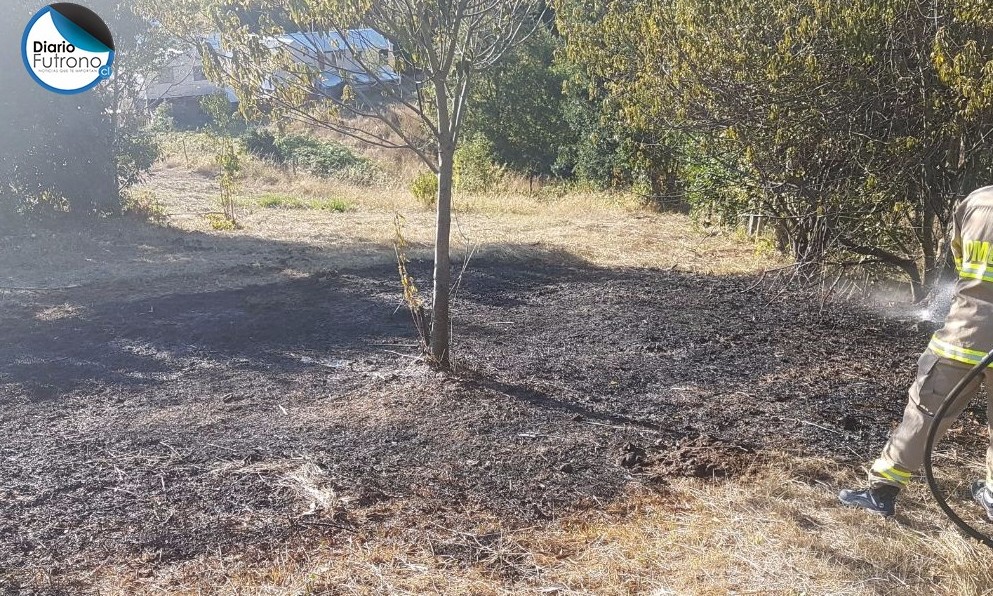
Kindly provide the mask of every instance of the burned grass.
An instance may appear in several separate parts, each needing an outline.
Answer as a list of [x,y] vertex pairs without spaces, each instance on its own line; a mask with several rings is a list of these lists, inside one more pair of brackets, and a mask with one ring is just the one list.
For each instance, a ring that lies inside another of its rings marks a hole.
[[[478,261],[458,307],[460,373],[440,376],[414,361],[412,330],[398,306],[390,265],[228,289],[200,289],[128,301],[113,284],[60,290],[22,302],[20,315],[7,319],[0,356],[3,505],[0,556],[27,586],[82,582],[103,562],[142,574],[222,552],[275,548],[302,541],[338,541],[379,528],[376,507],[401,502],[408,516],[459,529],[482,515],[508,531],[544,524],[621,499],[632,486],[665,486],[678,476],[733,477],[745,470],[755,448],[852,460],[851,441],[878,442],[901,408],[902,386],[923,336],[903,324],[846,308],[819,314],[802,300],[784,301],[771,310],[749,280],[645,269],[607,270],[577,263],[557,264],[545,261]],[[460,536],[433,549],[435,560],[469,569],[487,568],[491,546],[512,575],[533,563],[486,538]],[[877,354],[886,347],[896,367],[880,369]],[[625,449],[642,451],[637,465],[624,465]],[[857,346],[847,340],[852,327],[862,330]],[[423,276],[429,263],[411,264]]]
[[[912,322],[845,304],[823,309],[807,296],[767,294],[752,275],[715,274],[583,258],[603,250],[591,226],[580,250],[578,232],[560,245],[526,236],[489,245],[472,263],[456,304],[456,374],[438,374],[416,361],[416,337],[400,305],[396,272],[369,231],[384,214],[358,201],[359,211],[326,216],[358,225],[354,234],[336,227],[325,242],[318,224],[288,233],[289,218],[223,235],[183,226],[139,228],[130,236],[113,220],[67,234],[46,230],[66,243],[40,252],[52,275],[40,277],[29,252],[45,244],[26,232],[1,244],[10,286],[0,293],[0,583],[10,594],[136,593],[724,593],[731,590],[885,593],[900,586],[918,592],[968,593],[989,587],[990,567],[912,494],[904,518],[863,535],[864,521],[833,505],[833,494],[878,447],[901,410],[917,353],[928,334]],[[981,460],[981,413],[972,410],[954,440],[956,458]],[[429,280],[429,262],[415,258],[410,272]],[[687,245],[680,243],[659,260],[679,260]],[[737,246],[713,257],[735,259],[749,249]],[[945,573],[927,572],[926,558],[944,565]],[[564,230],[568,224],[565,210],[552,218]]]

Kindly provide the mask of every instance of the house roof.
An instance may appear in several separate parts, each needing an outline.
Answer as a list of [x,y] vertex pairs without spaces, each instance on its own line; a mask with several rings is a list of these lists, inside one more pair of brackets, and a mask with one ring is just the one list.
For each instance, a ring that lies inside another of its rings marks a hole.
[[371,29],[356,29],[343,32],[343,35],[336,32],[300,32],[288,33],[266,39],[271,48],[280,45],[300,48],[308,51],[321,52],[328,52],[345,49],[349,47],[358,50],[374,49],[379,50],[390,50],[390,43],[384,36]]

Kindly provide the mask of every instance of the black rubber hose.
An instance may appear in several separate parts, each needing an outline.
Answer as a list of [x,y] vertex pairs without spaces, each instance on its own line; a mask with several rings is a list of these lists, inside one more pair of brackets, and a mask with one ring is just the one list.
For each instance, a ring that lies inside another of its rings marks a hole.
[[972,527],[958,516],[947,503],[938,486],[933,474],[932,463],[932,453],[936,440],[939,421],[943,419],[952,405],[967,386],[987,369],[986,368],[993,362],[993,351],[989,351],[979,364],[973,367],[953,389],[935,413],[926,438],[923,467],[927,483],[931,492],[939,506],[950,520],[961,530],[966,534],[993,549],[993,539]]

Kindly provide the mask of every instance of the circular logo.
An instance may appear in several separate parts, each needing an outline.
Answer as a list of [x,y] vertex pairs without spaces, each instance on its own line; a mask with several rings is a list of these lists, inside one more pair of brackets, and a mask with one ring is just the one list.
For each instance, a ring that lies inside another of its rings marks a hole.
[[88,8],[72,3],[56,3],[45,7],[32,18],[25,31],[22,41],[22,53],[25,66],[35,81],[48,90],[62,94],[75,94],[90,90],[112,74],[112,66],[115,54],[113,39],[109,29],[102,19]]

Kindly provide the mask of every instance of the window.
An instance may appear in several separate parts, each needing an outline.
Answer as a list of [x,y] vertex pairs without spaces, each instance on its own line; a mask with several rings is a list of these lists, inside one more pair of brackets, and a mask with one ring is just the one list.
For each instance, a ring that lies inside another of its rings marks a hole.
[[206,77],[202,66],[198,66],[193,69],[193,81],[198,82],[206,81],[208,77]]
[[382,64],[389,64],[390,58],[390,53],[388,49],[383,49],[379,51],[379,59]]

